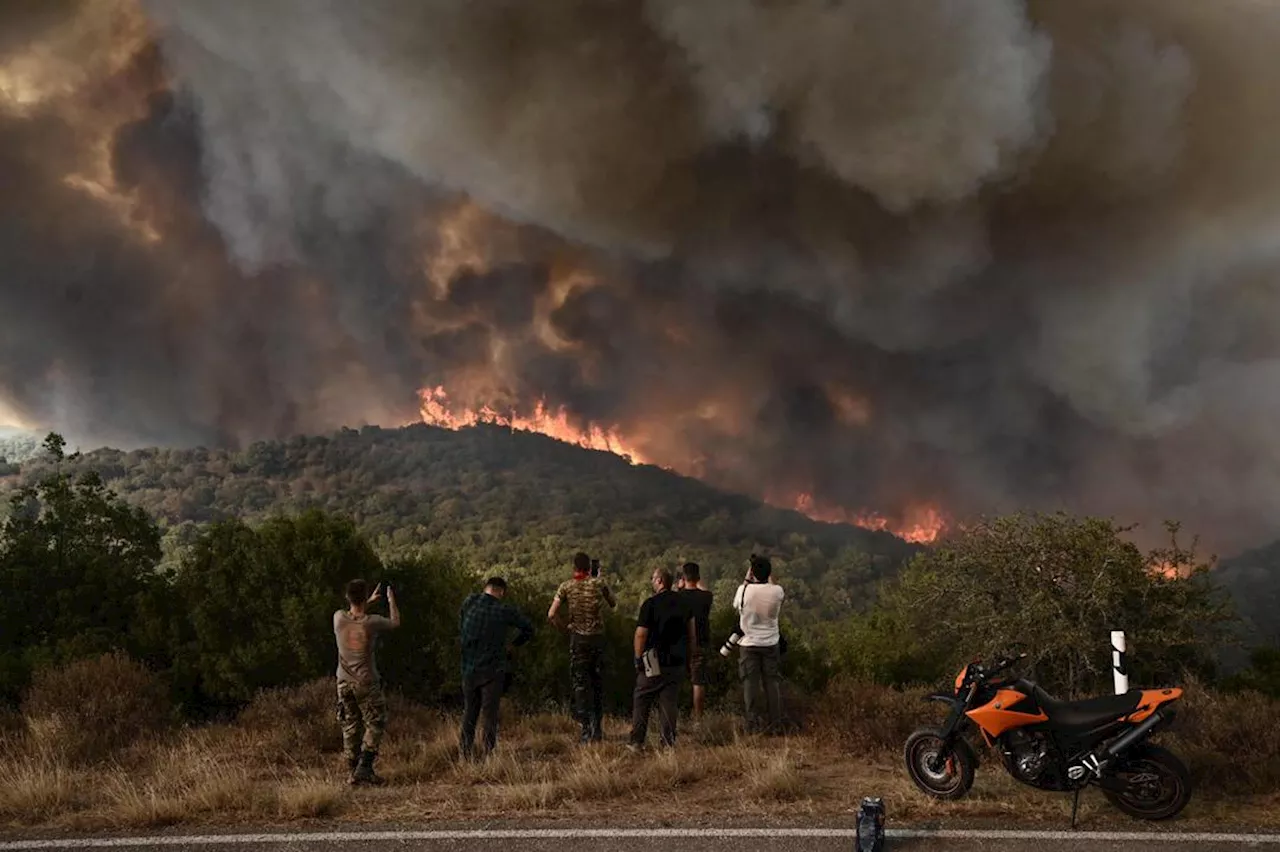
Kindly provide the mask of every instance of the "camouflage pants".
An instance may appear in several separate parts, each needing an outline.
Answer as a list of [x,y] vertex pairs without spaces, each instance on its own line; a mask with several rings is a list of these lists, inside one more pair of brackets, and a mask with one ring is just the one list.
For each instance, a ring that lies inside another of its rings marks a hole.
[[337,685],[337,717],[342,729],[344,752],[351,759],[358,757],[361,749],[376,754],[384,733],[386,722],[386,701],[380,684],[376,683],[368,685],[339,681]]
[[590,635],[572,634],[570,646],[570,673],[573,696],[573,716],[585,727],[603,716],[603,679],[604,635]]

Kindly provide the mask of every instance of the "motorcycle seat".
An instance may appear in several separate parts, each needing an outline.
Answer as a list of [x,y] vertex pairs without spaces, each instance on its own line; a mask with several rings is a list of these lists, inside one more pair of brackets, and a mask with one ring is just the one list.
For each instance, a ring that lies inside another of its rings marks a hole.
[[1137,709],[1142,696],[1142,690],[1131,690],[1123,694],[1102,696],[1076,701],[1062,701],[1056,698],[1037,685],[1028,681],[1024,683],[1032,696],[1053,723],[1069,728],[1095,728],[1128,715]]

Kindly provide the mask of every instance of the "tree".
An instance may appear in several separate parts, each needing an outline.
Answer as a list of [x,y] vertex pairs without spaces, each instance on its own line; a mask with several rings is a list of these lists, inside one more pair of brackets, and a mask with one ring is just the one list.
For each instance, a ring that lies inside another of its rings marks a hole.
[[171,641],[173,671],[181,696],[232,705],[249,700],[259,689],[305,682],[333,669],[335,662],[331,614],[343,605],[342,591],[346,581],[359,576],[375,582],[381,571],[381,562],[350,521],[313,510],[294,517],[276,516],[254,529],[237,520],[215,523],[202,532],[172,575]]
[[0,530],[0,621],[0,695],[12,701],[37,665],[117,650],[139,652],[142,644],[139,615],[142,602],[158,582],[154,570],[161,554],[159,530],[143,510],[128,505],[108,489],[94,472],[87,472],[74,479],[63,470],[65,440],[52,432],[43,444],[53,471],[12,494],[9,512]]
[[1109,631],[1123,629],[1134,650],[1130,656],[1132,684],[1167,682],[1190,672],[1204,674],[1211,671],[1216,647],[1226,640],[1234,616],[1222,595],[1208,580],[1208,567],[1177,543],[1177,525],[1169,525],[1170,545],[1145,555],[1122,536],[1130,530],[1098,518],[1073,518],[1066,515],[1021,514],[980,522],[914,559],[897,582],[887,588],[880,607],[900,618],[904,649],[951,665],[1021,643],[1047,686],[1071,694],[1110,689]]

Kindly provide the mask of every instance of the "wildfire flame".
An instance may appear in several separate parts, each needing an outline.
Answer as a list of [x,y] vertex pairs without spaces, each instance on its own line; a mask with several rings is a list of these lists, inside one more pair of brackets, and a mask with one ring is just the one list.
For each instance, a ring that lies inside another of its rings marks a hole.
[[[455,430],[483,423],[501,425],[514,430],[539,433],[564,442],[592,449],[610,452],[626,458],[633,464],[654,464],[680,472],[677,467],[660,464],[650,459],[619,433],[593,425],[584,429],[574,424],[565,410],[552,408],[540,401],[530,416],[524,416],[511,412],[504,413],[488,405],[475,408],[455,407],[443,385],[421,391],[421,417],[427,424]],[[778,508],[793,509],[815,520],[832,523],[846,523],[867,529],[888,531],[909,542],[932,543],[946,527],[946,521],[935,507],[924,505],[910,508],[903,523],[895,526],[886,518],[876,513],[854,513],[838,507],[818,506],[810,494],[802,493],[791,499],[767,494],[763,501]]]
[[846,523],[867,529],[887,531],[911,543],[932,543],[946,527],[946,520],[934,506],[925,505],[909,507],[902,524],[893,527],[887,518],[875,512],[854,513],[840,507],[818,505],[809,493],[801,493],[795,499],[793,505],[788,506],[783,502],[766,501],[783,507],[792,508],[813,519],[831,523]]
[[477,409],[465,409],[455,414],[450,405],[448,395],[442,386],[421,391],[421,409],[423,421],[429,424],[455,430],[482,423],[501,425],[513,430],[539,433],[558,440],[590,449],[605,451],[627,458],[634,464],[650,464],[648,460],[615,432],[594,426],[584,429],[574,426],[565,410],[551,408],[539,401],[531,416],[522,416],[512,412],[502,413],[489,406],[483,406]]

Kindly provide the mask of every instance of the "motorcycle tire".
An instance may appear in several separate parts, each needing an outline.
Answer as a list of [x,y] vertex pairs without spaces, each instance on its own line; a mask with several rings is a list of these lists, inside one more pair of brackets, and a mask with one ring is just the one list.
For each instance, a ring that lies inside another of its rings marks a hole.
[[1130,749],[1114,762],[1107,771],[1109,775],[1133,776],[1129,793],[1103,789],[1104,795],[1118,809],[1131,817],[1152,821],[1169,819],[1181,812],[1191,798],[1191,780],[1187,768],[1176,755],[1164,748],[1150,744],[1143,744]]
[[977,759],[966,741],[958,738],[954,740],[951,753],[939,772],[930,768],[930,761],[939,754],[944,738],[941,730],[936,728],[922,728],[912,733],[904,745],[904,757],[911,780],[922,792],[937,799],[954,800],[966,795],[973,783]]

